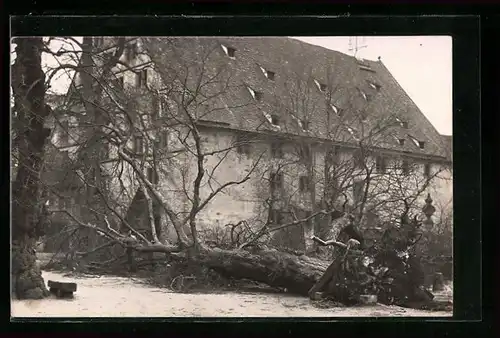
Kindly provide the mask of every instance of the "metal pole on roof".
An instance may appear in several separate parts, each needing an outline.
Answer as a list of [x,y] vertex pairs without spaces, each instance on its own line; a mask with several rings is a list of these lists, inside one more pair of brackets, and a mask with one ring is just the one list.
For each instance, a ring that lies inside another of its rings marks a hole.
[[[359,37],[355,36],[357,37],[350,37],[349,40],[349,46],[348,50],[351,52],[353,52],[353,56],[356,57],[359,50],[367,47],[366,43],[366,39],[365,37]],[[361,38],[361,42],[359,39]]]

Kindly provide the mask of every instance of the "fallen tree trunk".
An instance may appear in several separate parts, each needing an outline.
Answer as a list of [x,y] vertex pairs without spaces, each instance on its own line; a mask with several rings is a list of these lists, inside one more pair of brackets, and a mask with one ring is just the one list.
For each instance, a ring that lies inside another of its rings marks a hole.
[[321,260],[305,256],[298,256],[282,252],[272,249],[263,249],[252,253],[245,250],[223,250],[215,248],[203,252],[196,258],[199,262],[225,276],[229,276],[238,279],[248,279],[264,283],[270,286],[286,288],[289,292],[306,296],[311,288],[325,272],[329,264]]

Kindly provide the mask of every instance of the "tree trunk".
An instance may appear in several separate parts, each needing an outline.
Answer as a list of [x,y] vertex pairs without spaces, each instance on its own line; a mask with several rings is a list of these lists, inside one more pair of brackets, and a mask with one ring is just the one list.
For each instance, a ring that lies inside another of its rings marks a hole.
[[45,76],[41,66],[41,50],[43,46],[43,41],[41,37],[15,39],[16,47],[16,60],[12,68],[12,88],[14,95],[14,109],[17,113],[20,123],[17,131],[18,139],[18,149],[20,167],[12,187],[12,246],[11,250],[12,258],[11,283],[13,295],[20,299],[41,299],[49,294],[36,262],[36,240],[42,234],[45,223],[44,216],[41,212],[44,201],[41,201],[40,177],[44,153],[44,146],[50,133],[50,129],[44,129],[44,123],[51,110],[45,103]]
[[223,275],[239,279],[248,279],[267,284],[274,287],[280,287],[287,288],[289,292],[307,296],[310,289],[325,272],[329,264],[326,262],[306,256],[297,256],[271,249],[261,250],[254,253],[244,250],[236,250],[232,251],[217,249],[210,249],[210,250],[202,252],[198,258],[201,263],[209,267]]

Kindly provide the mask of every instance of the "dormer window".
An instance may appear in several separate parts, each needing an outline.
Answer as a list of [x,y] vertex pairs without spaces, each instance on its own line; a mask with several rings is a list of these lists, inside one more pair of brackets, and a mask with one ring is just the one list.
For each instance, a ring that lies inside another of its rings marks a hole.
[[424,149],[425,145],[425,142],[424,141],[420,141],[415,138],[411,136],[410,137],[410,138],[415,145],[416,146],[420,148],[420,149]]
[[264,68],[260,66],[259,66],[264,75],[269,79],[269,80],[274,81],[275,77],[275,73]]
[[333,104],[330,104],[329,106],[331,111],[333,111],[337,116],[342,117],[344,112],[343,109],[337,107]]
[[397,117],[396,116],[396,121],[399,123],[402,128],[407,129],[408,129],[408,123],[407,121],[403,121],[401,118]]
[[405,139],[401,138],[398,138],[398,141],[400,146],[404,146],[405,144]]
[[231,58],[235,58],[235,55],[236,49],[223,45],[221,45],[222,48],[226,55],[230,57]]
[[327,86],[327,85],[316,80],[314,80],[315,83],[318,88],[321,92],[326,92],[328,87]]
[[370,81],[368,81],[369,84],[371,88],[377,90],[375,91],[380,91],[381,87],[382,86],[378,84]]
[[251,88],[247,86],[247,88],[254,100],[255,99],[257,101],[261,101],[263,96],[263,93],[258,91],[256,91]]
[[371,101],[371,96],[365,93],[363,90],[359,89],[360,93],[364,99],[364,100],[368,102]]
[[350,134],[354,139],[359,140],[359,137],[358,139],[356,131],[352,128],[348,126],[346,128]]

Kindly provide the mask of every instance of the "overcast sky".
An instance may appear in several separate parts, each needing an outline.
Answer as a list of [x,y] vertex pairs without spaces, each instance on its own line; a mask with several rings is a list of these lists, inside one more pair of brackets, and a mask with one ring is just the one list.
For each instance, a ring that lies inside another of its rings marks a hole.
[[[400,37],[358,37],[358,46],[367,46],[358,50],[358,56],[375,61],[380,56],[382,61],[403,88],[414,101],[424,114],[441,134],[452,135],[452,37],[444,36],[402,36]],[[353,51],[349,51],[349,37],[295,37],[298,39],[313,44],[352,55]],[[60,78],[53,85],[53,89],[60,92],[61,88],[67,88],[68,82],[68,76],[62,73]],[[57,65],[54,59],[45,58],[45,62],[53,66]]]
[[[376,60],[380,56],[382,61],[403,88],[417,105],[424,114],[441,134],[452,135],[452,38],[447,36],[402,36],[400,37],[358,37],[358,46],[367,46],[358,50],[357,56],[371,60]],[[313,44],[352,55],[353,52],[349,51],[349,37],[295,37],[298,39]],[[355,39],[351,38],[353,46]]]

